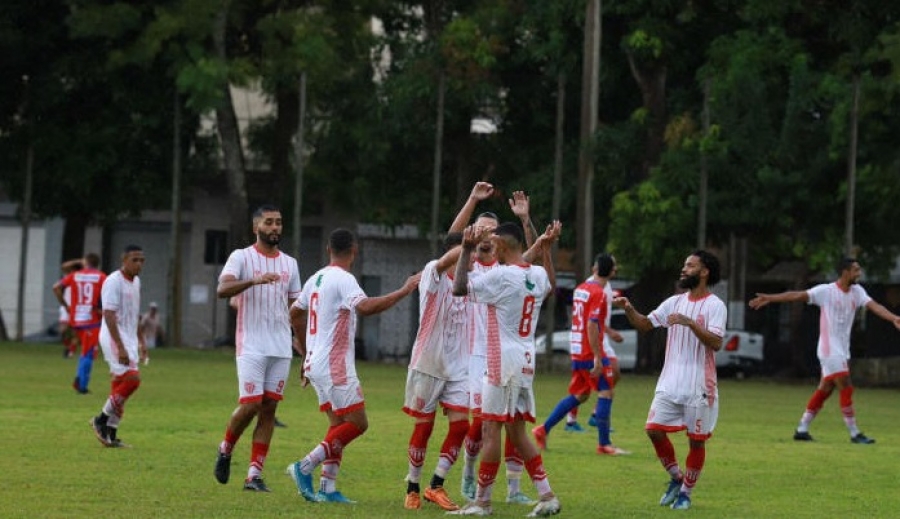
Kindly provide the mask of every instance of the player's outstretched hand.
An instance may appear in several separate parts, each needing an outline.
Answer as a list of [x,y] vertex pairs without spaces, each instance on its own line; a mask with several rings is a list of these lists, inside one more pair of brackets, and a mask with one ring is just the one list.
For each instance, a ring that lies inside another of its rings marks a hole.
[[494,187],[490,183],[486,182],[477,182],[473,187],[470,197],[476,200],[481,201],[485,200],[492,196],[494,192]]
[[612,301],[612,305],[617,308],[620,308],[628,310],[628,309],[633,307],[627,297],[615,297]]
[[512,198],[508,200],[510,208],[514,214],[520,219],[525,219],[529,218],[530,212],[530,198],[522,191],[514,191],[512,194]]
[[749,306],[753,309],[758,309],[766,306],[769,302],[768,294],[757,293],[755,297],[749,301]]

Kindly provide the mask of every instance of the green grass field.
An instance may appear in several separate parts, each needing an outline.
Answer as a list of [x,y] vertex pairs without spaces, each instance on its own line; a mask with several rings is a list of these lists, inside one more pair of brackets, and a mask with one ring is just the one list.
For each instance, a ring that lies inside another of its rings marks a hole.
[[[390,518],[444,516],[440,510],[427,503],[418,513],[403,509],[406,449],[412,421],[401,412],[406,366],[360,364],[371,429],[346,450],[338,487],[358,505],[309,504],[303,500],[282,470],[321,440],[327,420],[317,411],[314,392],[293,381],[277,415],[289,428],[277,429],[264,475],[273,493],[258,494],[241,491],[249,455],[248,436],[237,445],[231,483],[220,486],[212,476],[216,448],[237,398],[233,356],[230,351],[154,350],[150,365],[142,369],[143,385],[129,403],[119,434],[133,449],[104,449],[94,438],[87,422],[104,401],[109,381],[105,363],[96,363],[91,395],[77,395],[70,387],[76,361],[62,358],[60,346],[0,343],[0,384],[5,402],[0,406],[3,483],[0,487],[0,517],[247,518],[251,517]],[[878,440],[874,446],[850,444],[834,397],[829,401],[813,427],[815,443],[795,443],[790,436],[814,382],[791,385],[760,379],[720,381],[721,411],[715,435],[708,445],[706,466],[694,494],[694,507],[686,513],[696,517],[900,517],[900,467],[900,409],[897,390],[861,388],[854,397],[862,431]],[[544,459],[554,488],[568,517],[665,517],[680,513],[656,505],[667,479],[641,429],[656,378],[624,374],[613,410],[614,442],[634,455],[614,458],[595,455],[596,436],[553,430]],[[535,389],[542,419],[566,392],[567,373],[539,373]],[[498,517],[523,517],[530,509],[496,501],[493,514]],[[446,423],[438,422],[424,474],[432,472]],[[459,497],[459,463],[447,478],[451,496]],[[686,455],[686,438],[680,434],[673,437],[681,463]],[[505,479],[501,473],[494,496],[505,496]],[[526,480],[522,486],[533,497],[534,489]]]

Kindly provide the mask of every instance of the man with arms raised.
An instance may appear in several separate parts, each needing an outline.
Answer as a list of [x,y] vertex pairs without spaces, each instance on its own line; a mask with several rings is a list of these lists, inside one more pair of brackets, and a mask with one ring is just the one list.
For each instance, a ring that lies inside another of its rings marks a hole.
[[[534,329],[537,323],[541,305],[552,289],[555,279],[551,256],[551,245],[558,237],[561,225],[555,221],[540,238],[545,267],[530,265],[523,257],[524,237],[520,225],[512,223],[501,224],[493,232],[469,226],[464,233],[463,251],[457,264],[453,284],[453,294],[459,296],[469,295],[472,301],[487,304],[487,362],[482,391],[482,415],[484,434],[475,500],[459,510],[450,513],[458,515],[490,515],[493,486],[499,466],[501,429],[505,428],[514,446],[525,462],[525,467],[541,498],[530,516],[544,516],[559,513],[560,505],[550,486],[540,453],[529,439],[524,420],[534,421],[535,408],[532,384],[534,375]],[[467,257],[489,232],[496,256],[501,265],[485,274],[469,280]]]

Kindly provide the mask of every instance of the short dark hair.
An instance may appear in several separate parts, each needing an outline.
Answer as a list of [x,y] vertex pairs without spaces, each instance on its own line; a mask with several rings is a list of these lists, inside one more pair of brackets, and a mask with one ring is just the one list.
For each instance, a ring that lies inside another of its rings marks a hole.
[[98,254],[92,252],[85,254],[84,259],[85,263],[93,268],[97,268],[100,264],[100,258]]
[[342,228],[337,228],[330,233],[329,240],[329,247],[332,253],[339,256],[344,255],[350,252],[356,243],[356,238],[352,231]]
[[264,213],[271,212],[281,212],[279,208],[272,204],[262,204],[255,210],[252,216],[252,219],[261,218]]
[[597,268],[597,275],[601,277],[609,277],[615,265],[615,259],[611,254],[603,252],[605,253],[599,253],[595,258],[594,264]]
[[720,281],[720,264],[718,258],[714,255],[706,250],[698,249],[692,253],[692,255],[700,258],[702,265],[708,270],[709,274],[707,280],[707,286],[712,286],[716,284]]
[[445,250],[449,250],[456,246],[461,244],[463,240],[463,232],[449,232],[445,237],[443,243]]
[[848,257],[844,256],[837,263],[836,268],[837,266],[837,272],[839,275],[846,270],[849,270],[854,264],[859,263],[857,259],[852,257]]
[[131,253],[129,252],[143,251],[143,248],[140,246],[132,244],[128,244],[130,245],[126,245],[123,251],[126,254]]
[[497,236],[511,237],[517,242],[520,247],[524,244],[524,234],[520,225],[512,222],[506,222],[499,225],[494,229],[493,234]]
[[499,218],[495,213],[488,211],[487,211],[480,213],[476,218],[476,220],[480,218],[487,218],[492,219],[498,222],[499,224]]

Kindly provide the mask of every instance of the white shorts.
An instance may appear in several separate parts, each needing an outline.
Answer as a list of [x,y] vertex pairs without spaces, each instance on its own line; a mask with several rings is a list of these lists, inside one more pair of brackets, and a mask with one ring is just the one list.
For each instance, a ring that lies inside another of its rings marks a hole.
[[237,373],[239,389],[239,403],[243,404],[262,400],[263,397],[275,400],[281,400],[287,379],[289,375],[291,362],[291,358],[244,354],[236,358]]
[[433,418],[436,413],[438,402],[445,409],[464,412],[468,412],[469,395],[468,390],[469,380],[451,381],[444,380],[416,370],[409,370],[407,379],[403,411],[410,416],[421,418]]
[[535,422],[536,409],[531,379],[525,379],[521,377],[513,377],[508,385],[498,386],[487,383],[485,378],[482,387],[482,397],[481,416],[483,420],[505,422],[519,420]]
[[689,438],[699,440],[704,440],[710,437],[716,425],[718,414],[718,398],[714,398],[711,403],[707,398],[700,396],[684,404],[677,403],[663,393],[656,393],[651,405],[646,424],[646,430],[661,430],[667,432],[674,432],[686,430]]
[[320,411],[325,412],[331,411],[338,416],[345,415],[351,412],[364,408],[364,399],[359,379],[355,377],[348,378],[345,385],[336,386],[330,383],[330,379],[320,380],[310,377],[310,381],[317,394]]
[[482,395],[486,365],[486,356],[482,355],[470,355],[469,360],[468,380],[469,408],[476,412],[480,412],[482,405]]
[[129,371],[137,371],[140,357],[139,354],[139,349],[136,336],[132,341],[125,341],[124,346],[128,354],[129,362],[127,366],[119,363],[118,356],[118,347],[114,347],[111,340],[107,339],[107,337],[101,336],[100,345],[104,358],[109,366],[111,374],[115,377],[120,376]]
[[821,367],[821,375],[822,379],[828,379],[835,378],[839,376],[849,375],[849,369],[847,359],[841,356],[830,356],[819,359]]

